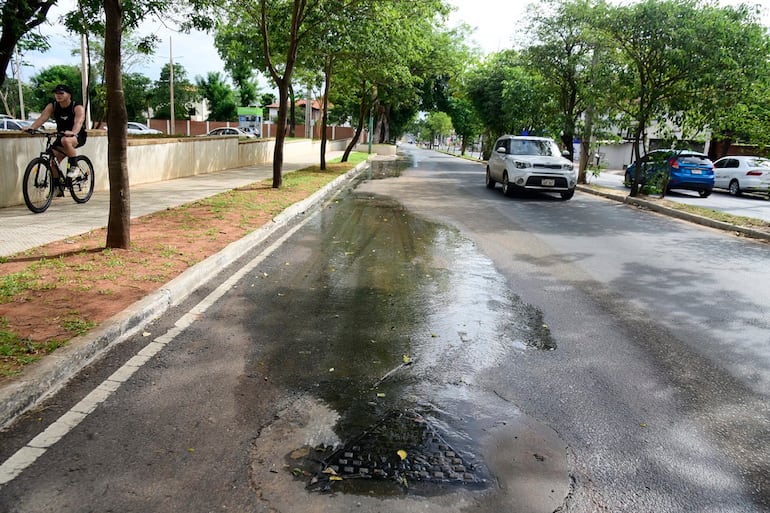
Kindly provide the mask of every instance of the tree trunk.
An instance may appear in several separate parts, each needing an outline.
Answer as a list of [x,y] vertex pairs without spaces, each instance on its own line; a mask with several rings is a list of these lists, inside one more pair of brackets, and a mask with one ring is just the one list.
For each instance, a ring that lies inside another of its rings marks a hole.
[[368,105],[366,91],[366,83],[364,82],[362,89],[360,106],[359,107],[359,117],[355,132],[353,137],[346,149],[341,160],[343,162],[347,162],[350,154],[355,146],[358,142],[363,130],[363,128],[366,118],[366,114],[368,110]]
[[282,167],[284,155],[284,145],[287,132],[286,128],[289,103],[289,92],[288,81],[282,80],[278,82],[279,98],[279,106],[277,119],[276,136],[273,160],[273,177],[272,188],[280,188],[282,185]]
[[296,101],[293,87],[290,83],[288,86],[289,102],[289,124],[288,131],[289,137],[295,137],[296,123]]
[[105,0],[105,79],[107,87],[108,123],[111,128],[108,132],[108,169],[110,189],[110,203],[107,230],[106,248],[130,249],[130,206],[129,179],[127,165],[127,113],[122,83],[121,41],[123,29],[122,22],[122,0]]
[[641,180],[643,170],[640,161],[640,155],[639,144],[644,132],[644,124],[647,120],[640,120],[635,130],[633,146],[634,157],[634,161],[636,164],[632,181],[630,195],[632,197],[637,197],[639,193],[639,187]]
[[332,73],[333,61],[333,57],[329,56],[328,55],[326,64],[324,68],[324,76],[325,82],[324,86],[321,125],[321,138],[320,161],[320,170],[326,170],[326,161],[325,156],[327,144],[327,137],[328,107],[328,99],[330,88],[330,82]]
[[589,164],[591,139],[593,138],[593,105],[589,105],[586,111],[586,116],[584,130],[583,134],[581,138],[578,183],[583,184],[587,183],[587,169]]

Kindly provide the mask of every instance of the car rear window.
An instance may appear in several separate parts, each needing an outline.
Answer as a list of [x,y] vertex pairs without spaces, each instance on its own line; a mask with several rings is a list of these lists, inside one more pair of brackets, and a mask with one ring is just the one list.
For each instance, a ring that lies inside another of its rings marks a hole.
[[747,159],[747,162],[748,166],[753,167],[770,167],[770,160],[762,158],[755,158],[751,159]]
[[710,159],[706,156],[692,155],[681,155],[676,159],[682,164],[705,165],[710,165],[711,163]]

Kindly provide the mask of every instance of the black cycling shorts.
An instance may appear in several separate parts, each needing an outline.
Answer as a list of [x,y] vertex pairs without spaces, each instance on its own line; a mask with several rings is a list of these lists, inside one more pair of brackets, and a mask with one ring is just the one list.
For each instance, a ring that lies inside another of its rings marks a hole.
[[[76,148],[80,147],[84,145],[86,141],[86,131],[82,131],[76,134],[77,142]],[[53,142],[53,148],[62,147],[61,140],[62,136],[58,136],[56,140]]]

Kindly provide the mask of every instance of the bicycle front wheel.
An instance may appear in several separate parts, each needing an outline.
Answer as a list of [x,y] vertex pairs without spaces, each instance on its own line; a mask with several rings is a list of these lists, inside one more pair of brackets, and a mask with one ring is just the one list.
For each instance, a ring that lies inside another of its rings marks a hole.
[[88,157],[82,155],[75,158],[78,169],[75,176],[67,180],[70,193],[75,202],[80,203],[85,203],[91,198],[94,188],[95,174],[91,163]]
[[53,199],[54,187],[53,176],[49,162],[43,158],[37,157],[30,162],[25,171],[23,179],[23,194],[26,205],[33,213],[42,213],[49,207]]

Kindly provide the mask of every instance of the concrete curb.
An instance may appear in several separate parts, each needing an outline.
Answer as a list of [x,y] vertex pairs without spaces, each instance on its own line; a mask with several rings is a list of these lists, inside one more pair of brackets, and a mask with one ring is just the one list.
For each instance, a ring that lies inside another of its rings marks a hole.
[[91,333],[72,339],[69,344],[43,359],[25,371],[24,376],[0,388],[0,428],[4,427],[36,404],[58,391],[83,368],[99,359],[105,352],[138,332],[151,321],[186,299],[189,295],[270,235],[279,228],[323,201],[340,187],[353,179],[370,164],[366,161],[337,178],[309,197],[289,207],[274,217],[272,223],[263,226],[243,238],[233,242],[214,255],[188,269],[152,294],[138,301],[106,321]]
[[741,235],[766,241],[770,241],[770,233],[715,220],[702,216],[682,211],[661,205],[654,202],[621,194],[599,190],[583,185],[578,185],[577,189],[581,191],[630,205],[644,208],[672,217],[704,226],[727,231],[734,232]]

